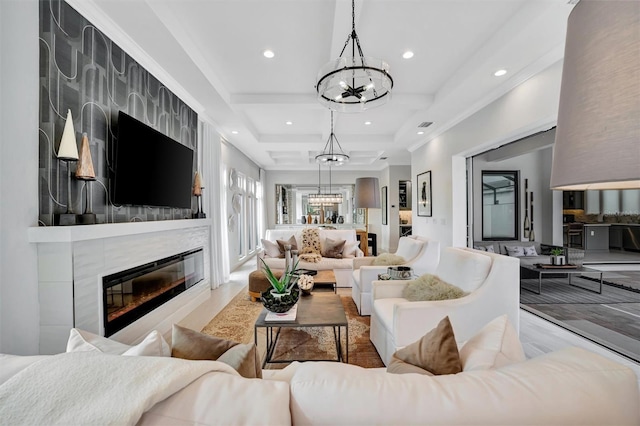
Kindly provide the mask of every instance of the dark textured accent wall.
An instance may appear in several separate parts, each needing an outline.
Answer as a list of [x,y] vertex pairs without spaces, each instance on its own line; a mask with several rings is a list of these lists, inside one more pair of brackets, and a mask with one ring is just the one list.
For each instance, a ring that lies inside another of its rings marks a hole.
[[[39,149],[39,224],[53,225],[54,214],[67,211],[67,164],[56,157],[68,109],[72,111],[78,148],[84,131],[88,134],[96,178],[88,192],[85,182],[74,179],[76,163],[70,162],[72,175],[71,190],[72,210],[81,214],[87,206],[87,192],[90,209],[96,215],[98,223],[168,220],[190,218],[192,211],[188,209],[126,206],[116,206],[109,199],[118,114],[121,110],[156,129],[195,151],[193,170],[195,175],[197,156],[197,114],[145,69],[64,1],[58,0],[40,0],[40,100]],[[145,176],[140,176],[140,185],[145,185]],[[197,208],[193,197],[192,208]]]

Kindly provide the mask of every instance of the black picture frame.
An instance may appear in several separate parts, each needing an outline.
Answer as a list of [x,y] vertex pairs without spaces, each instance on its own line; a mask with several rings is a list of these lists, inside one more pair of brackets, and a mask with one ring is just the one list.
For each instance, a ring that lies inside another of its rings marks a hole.
[[382,220],[382,224],[387,226],[388,222],[388,209],[387,202],[388,192],[388,188],[389,187],[385,186],[381,188],[381,200]]
[[426,217],[432,217],[432,182],[431,171],[427,171],[417,175],[417,183],[416,188],[417,194],[416,198],[417,204],[417,216]]
[[[482,236],[482,241],[520,240],[519,230],[520,226],[520,198],[519,188],[520,178],[519,170],[481,170]],[[530,228],[533,229],[533,207],[525,213],[530,217]]]

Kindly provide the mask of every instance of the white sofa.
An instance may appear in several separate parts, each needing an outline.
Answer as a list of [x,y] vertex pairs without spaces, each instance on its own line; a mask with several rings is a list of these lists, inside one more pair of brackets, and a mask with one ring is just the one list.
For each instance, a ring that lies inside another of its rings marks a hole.
[[[218,361],[178,361],[182,363],[209,363],[218,369],[185,383],[185,387],[162,400],[153,395],[143,401],[127,423],[142,425],[173,424],[224,425],[230,424],[273,425],[369,425],[373,424],[504,425],[528,424],[547,425],[640,425],[638,379],[632,370],[598,355],[579,348],[567,349],[496,369],[463,372],[455,375],[427,376],[416,374],[391,374],[382,369],[365,369],[351,365],[327,362],[294,363],[283,370],[263,370],[263,379],[245,379]],[[1,422],[12,423],[8,411],[51,425],[59,419],[51,413],[39,412],[30,402],[37,395],[64,409],[61,415],[74,419],[103,419],[110,401],[97,394],[95,406],[80,405],[78,394],[85,398],[94,384],[85,382],[75,388],[59,382],[59,389],[40,390],[26,380],[28,367],[51,356],[24,357],[0,355],[0,396],[4,395],[7,383],[24,390],[25,404],[11,407],[0,404]],[[124,386],[122,381],[115,380],[107,385],[122,396],[119,403],[127,406],[136,395],[137,386]],[[157,362],[158,357],[132,357],[104,355],[112,362],[132,363]],[[149,368],[147,381],[158,384],[157,392],[161,392],[161,373]],[[75,376],[62,374],[62,382],[73,380]]]
[[[333,270],[336,278],[336,287],[352,287],[352,259],[355,257],[360,257],[364,255],[360,248],[355,248],[355,256],[345,257],[340,259],[323,257],[321,261],[317,263],[313,263],[300,261],[298,268],[314,270]],[[329,229],[319,228],[319,235],[321,246],[326,238],[334,240],[339,240],[344,239],[347,244],[357,242],[357,237],[354,229]],[[293,235],[297,242],[298,248],[302,249],[302,228],[298,229],[270,229],[266,230],[264,239],[272,242],[275,244],[277,240],[287,240]],[[265,251],[261,250],[258,254],[257,259],[257,269],[262,269],[263,265],[260,259],[263,259],[268,266],[272,269],[284,269],[285,259],[266,256]]]
[[373,307],[371,317],[370,338],[386,366],[395,351],[415,341],[437,325],[442,318],[449,316],[452,325],[456,332],[456,340],[460,343],[475,335],[482,327],[498,316],[505,314],[515,329],[519,331],[520,268],[518,259],[468,248],[457,248],[447,247],[442,253],[435,274],[445,281],[459,287],[470,294],[458,299],[435,301],[409,301],[403,297],[403,291],[408,282],[398,280],[374,281],[372,289]]
[[[411,236],[409,237],[400,237],[398,244],[398,248],[394,254],[402,257],[406,261],[401,265],[412,267],[415,276],[434,272],[438,263],[440,254],[440,247],[439,242],[418,236]],[[378,275],[387,272],[388,266],[377,266],[372,264],[377,257],[363,257],[353,259],[353,278],[352,297],[356,305],[360,315],[371,315],[372,305],[371,288],[372,282],[378,280]]]

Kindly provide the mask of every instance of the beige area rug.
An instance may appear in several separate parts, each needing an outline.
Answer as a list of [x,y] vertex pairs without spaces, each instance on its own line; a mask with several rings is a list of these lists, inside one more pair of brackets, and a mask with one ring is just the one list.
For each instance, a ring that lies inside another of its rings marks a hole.
[[[332,329],[327,327],[315,328],[283,328],[273,358],[274,360],[305,359],[336,359],[336,353],[334,337]],[[254,324],[263,307],[260,302],[251,302],[245,287],[201,332],[242,343],[254,343]],[[362,317],[357,314],[357,309],[350,295],[341,295],[341,300],[345,309],[349,325],[349,363],[366,368],[385,367],[369,338],[370,317]],[[258,349],[263,360],[265,353],[265,337],[264,328],[260,328],[258,336]],[[268,364],[266,368],[276,369],[282,368],[288,364]],[[342,338],[344,346],[346,338],[343,332]]]

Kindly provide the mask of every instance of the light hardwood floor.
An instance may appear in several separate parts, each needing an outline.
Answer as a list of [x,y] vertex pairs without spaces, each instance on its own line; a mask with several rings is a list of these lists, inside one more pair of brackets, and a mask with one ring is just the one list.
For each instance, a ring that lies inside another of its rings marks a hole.
[[[631,368],[636,373],[640,386],[640,364],[636,363],[575,334],[551,323],[528,312],[521,310],[520,323],[520,337],[527,357],[531,358],[570,346],[577,346],[599,354]],[[212,291],[212,296],[209,301],[204,303],[188,317],[181,321],[180,325],[196,330],[200,330],[212,319],[246,286],[249,273],[255,269],[255,259],[251,259],[231,273],[230,280],[216,289]],[[339,289],[339,293],[350,292],[346,289]]]

